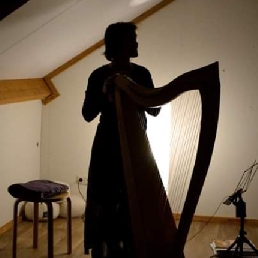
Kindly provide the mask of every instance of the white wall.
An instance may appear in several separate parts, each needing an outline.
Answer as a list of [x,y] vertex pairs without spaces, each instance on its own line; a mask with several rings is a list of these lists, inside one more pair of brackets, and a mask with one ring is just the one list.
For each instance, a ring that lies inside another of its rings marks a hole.
[[30,180],[39,179],[40,175],[40,147],[36,145],[40,143],[41,121],[41,114],[42,106],[41,101],[30,101],[25,103],[19,103],[3,105],[0,106],[0,116],[1,120],[0,133],[0,159],[1,169],[0,192],[1,211],[0,220],[0,227],[8,222],[12,220],[12,216],[14,199],[7,191],[8,186],[15,183],[23,183]]
[[[216,144],[209,172],[197,211],[198,215],[212,215],[224,196],[229,195],[234,189],[243,172],[258,156],[258,119],[257,115],[258,109],[257,99],[258,91],[257,83],[258,79],[258,66],[257,62],[258,54],[258,24],[257,20],[258,8],[258,2],[254,0],[244,1],[240,0],[230,1],[183,0],[174,2],[149,18],[139,25],[139,56],[137,62],[148,67],[152,74],[156,86],[163,85],[182,73],[216,61],[220,61],[221,97],[221,110]],[[87,78],[92,70],[105,62],[104,58],[101,54],[104,49],[100,49],[72,67],[55,77],[53,81],[62,96],[43,108],[43,131],[42,135],[41,176],[56,180],[63,180],[73,185],[76,175],[86,176],[90,155],[90,150],[97,121],[91,124],[84,123],[81,113],[81,107],[87,82]],[[258,209],[254,201],[258,191],[255,186],[258,180],[257,175],[245,196],[247,203],[247,213],[249,218],[258,218]],[[234,207],[222,206],[217,215],[235,217]]]

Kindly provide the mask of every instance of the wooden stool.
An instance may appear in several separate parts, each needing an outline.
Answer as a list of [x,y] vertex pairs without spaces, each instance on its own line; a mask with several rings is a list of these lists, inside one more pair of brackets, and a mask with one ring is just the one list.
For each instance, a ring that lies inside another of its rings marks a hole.
[[19,203],[24,201],[27,202],[34,202],[33,230],[33,248],[38,248],[38,224],[39,220],[38,216],[39,208],[39,203],[44,203],[47,205],[48,215],[48,258],[53,258],[54,256],[53,239],[54,241],[53,222],[53,210],[52,203],[54,202],[67,201],[67,253],[70,254],[72,253],[72,223],[71,206],[72,206],[70,197],[68,193],[63,193],[50,197],[52,198],[47,198],[35,200],[23,199],[16,199],[14,204],[13,217],[13,237],[12,258],[16,258],[17,250],[17,238],[18,216],[18,207]]

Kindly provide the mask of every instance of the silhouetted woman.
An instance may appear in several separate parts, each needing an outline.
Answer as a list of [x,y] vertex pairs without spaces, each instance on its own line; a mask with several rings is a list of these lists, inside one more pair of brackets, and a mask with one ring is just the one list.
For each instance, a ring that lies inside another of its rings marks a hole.
[[[88,85],[85,94],[85,98],[82,110],[83,117],[88,123],[100,114],[100,118],[93,144],[91,152],[91,157],[88,175],[87,204],[85,214],[85,254],[88,254],[91,248],[93,258],[107,257],[111,258],[120,257],[133,257],[133,252],[129,217],[128,212],[125,184],[124,180],[117,123],[116,111],[112,93],[109,86],[112,85],[112,77],[117,73],[125,74],[138,84],[150,88],[154,87],[150,72],[145,68],[130,61],[130,59],[138,56],[138,47],[136,31],[136,25],[130,22],[119,22],[108,26],[105,33],[105,57],[110,63],[103,65],[92,72],[88,80]],[[145,111],[154,116],[158,115],[160,108],[154,108],[143,109],[139,107],[139,112],[143,120],[143,125],[146,130],[147,126],[147,120],[145,115]]]

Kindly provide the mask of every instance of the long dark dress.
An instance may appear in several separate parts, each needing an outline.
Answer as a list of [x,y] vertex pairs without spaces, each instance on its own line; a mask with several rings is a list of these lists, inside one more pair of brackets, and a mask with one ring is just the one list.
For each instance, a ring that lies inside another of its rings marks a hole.
[[[92,121],[100,112],[100,120],[98,125],[91,152],[91,157],[88,175],[87,202],[85,214],[85,254],[89,254],[89,249],[96,248],[104,242],[108,245],[121,242],[125,245],[130,242],[130,222],[128,218],[127,204],[120,149],[115,106],[113,101],[108,98],[107,94],[103,94],[102,90],[106,80],[117,72],[113,70],[110,65],[105,65],[93,71],[88,80],[88,85],[85,94],[85,98],[82,110],[83,117],[88,122]],[[145,68],[136,64],[132,63],[129,77],[138,84],[150,88],[154,87],[150,72]],[[145,115],[145,111],[152,115],[156,116],[159,112],[160,108],[146,109],[139,108],[139,112],[142,117],[144,127],[147,128],[147,120]]]

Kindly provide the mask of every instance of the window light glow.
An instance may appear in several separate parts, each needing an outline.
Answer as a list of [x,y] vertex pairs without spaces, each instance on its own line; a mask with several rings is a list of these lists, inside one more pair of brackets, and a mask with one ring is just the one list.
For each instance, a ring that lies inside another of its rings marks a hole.
[[171,105],[170,103],[162,107],[160,114],[156,117],[148,116],[148,124],[147,133],[151,148],[159,170],[165,189],[167,190],[169,174],[170,147],[171,135]]

